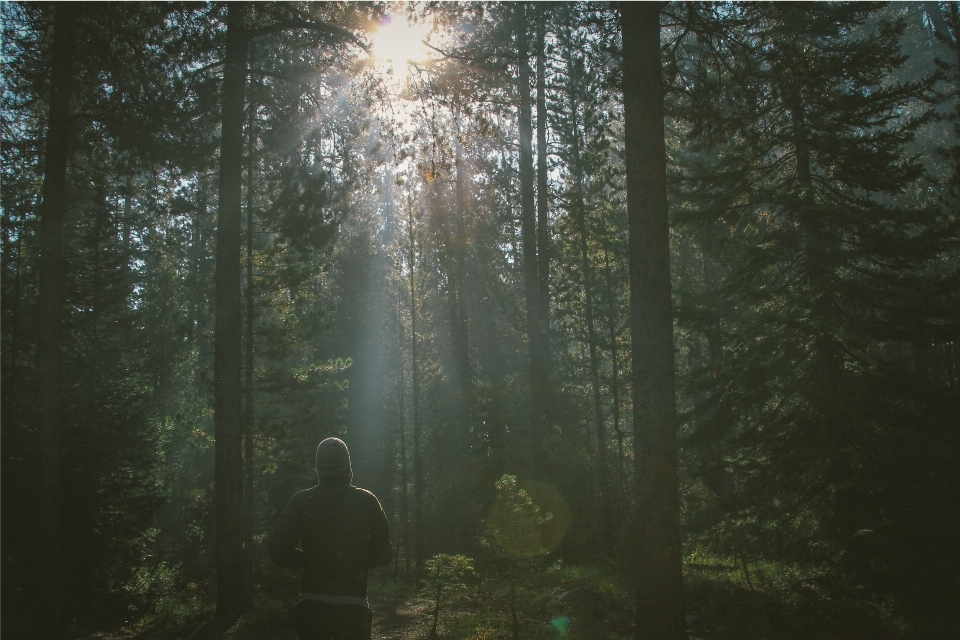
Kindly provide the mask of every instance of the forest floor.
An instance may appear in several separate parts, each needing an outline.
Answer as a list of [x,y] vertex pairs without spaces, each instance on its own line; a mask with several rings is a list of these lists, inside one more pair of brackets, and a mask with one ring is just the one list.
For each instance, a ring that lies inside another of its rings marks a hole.
[[[296,640],[296,631],[292,622],[275,607],[268,607],[237,619],[229,620],[219,620],[208,614],[166,624],[159,624],[143,630],[121,629],[116,631],[88,636],[88,640]],[[427,616],[431,604],[412,591],[393,590],[371,590],[369,598],[374,615],[373,628],[373,638],[387,640],[424,637],[429,628]]]
[[[549,617],[541,615],[543,607],[529,602],[521,603],[517,610],[520,640],[549,638],[629,640],[633,638],[633,607],[598,595],[587,589],[575,588],[560,591],[558,600],[570,615]],[[154,628],[137,633],[128,631],[90,636],[92,640],[296,640],[296,630],[287,617],[274,612],[257,611],[234,621],[221,621],[207,614],[181,623]],[[429,638],[432,624],[433,601],[425,593],[393,588],[371,592],[370,601],[374,613],[372,640],[425,640]],[[441,612],[438,637],[442,639],[510,640],[513,636],[510,609],[504,593],[488,599],[488,606],[478,608],[465,600],[456,600]],[[734,625],[711,618],[687,615],[689,640],[765,640],[769,637],[793,640],[808,638],[831,640],[850,637],[842,634],[812,633],[807,630],[764,634],[763,624],[753,620]],[[506,605],[499,612],[497,604]]]
[[[137,632],[129,629],[87,636],[90,640],[296,640],[296,631],[292,623],[275,608],[268,611],[257,611],[235,620],[219,620],[207,614],[185,621],[158,626]],[[417,640],[429,638],[432,625],[433,601],[428,594],[390,584],[384,589],[372,588],[369,599],[373,613],[373,640]],[[505,594],[501,597],[488,596],[486,605],[481,611],[471,602],[462,598],[453,599],[441,612],[438,628],[439,638],[476,638],[480,640],[508,639],[512,637],[512,620],[508,607],[499,613],[497,603],[504,604]],[[603,621],[591,611],[586,633],[576,633],[576,626],[571,620],[554,627],[522,603],[517,608],[521,639],[545,637],[632,639],[632,613],[627,613],[605,634],[601,629]],[[582,604],[581,599],[591,597],[584,591],[575,589],[573,595],[574,606]]]
[[[792,577],[780,571],[780,581],[757,570],[749,586],[729,565],[686,565],[687,625],[689,640],[871,640],[934,637],[952,637],[959,628],[951,621],[933,621],[907,625],[902,618],[863,597],[843,597],[817,576]],[[559,638],[574,640],[626,640],[634,637],[634,608],[631,593],[609,569],[564,565],[517,575],[515,593],[511,598],[508,578],[455,585],[444,590],[438,621],[438,637],[442,640],[543,640]],[[88,636],[88,640],[296,640],[296,630],[283,612],[285,604],[275,599],[263,598],[256,610],[238,620],[220,621],[209,614]],[[427,640],[431,634],[436,595],[429,582],[419,591],[388,576],[378,575],[371,580],[369,598],[373,612],[373,640]]]
[[[293,624],[282,611],[277,602],[237,619],[223,620],[215,618],[209,613],[186,619],[151,625],[145,629],[124,628],[109,632],[100,632],[86,637],[89,640],[296,640],[296,631]],[[369,599],[374,613],[373,626],[373,638],[394,640],[423,637],[429,630],[428,612],[433,605],[413,590],[397,588],[379,589],[372,584]]]

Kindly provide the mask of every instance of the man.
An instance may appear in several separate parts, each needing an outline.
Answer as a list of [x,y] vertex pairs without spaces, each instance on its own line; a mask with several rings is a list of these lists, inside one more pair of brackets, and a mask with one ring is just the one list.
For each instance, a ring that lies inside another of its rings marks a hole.
[[302,570],[302,590],[298,603],[288,611],[297,626],[298,640],[365,640],[370,638],[370,612],[367,600],[367,576],[369,568],[387,566],[393,555],[386,517],[378,500],[372,493],[352,485],[352,470],[349,452],[344,442],[337,438],[327,438],[318,445],[316,457],[319,484],[294,495],[280,517],[269,543],[271,560],[282,566]]

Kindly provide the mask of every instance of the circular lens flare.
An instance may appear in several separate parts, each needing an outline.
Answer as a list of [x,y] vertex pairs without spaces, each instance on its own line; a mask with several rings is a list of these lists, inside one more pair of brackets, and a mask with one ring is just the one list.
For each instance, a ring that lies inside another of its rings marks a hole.
[[570,522],[570,513],[563,497],[555,487],[549,483],[537,481],[520,481],[517,486],[530,499],[530,503],[538,508],[536,514],[519,511],[513,502],[499,499],[494,504],[487,517],[487,524],[499,547],[511,555],[522,557],[527,557],[550,551],[560,543]]

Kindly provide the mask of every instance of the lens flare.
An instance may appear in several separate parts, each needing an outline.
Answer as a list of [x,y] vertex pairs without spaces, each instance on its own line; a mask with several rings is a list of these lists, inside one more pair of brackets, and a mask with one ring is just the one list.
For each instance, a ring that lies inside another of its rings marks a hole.
[[421,23],[411,24],[405,19],[400,17],[394,18],[387,17],[380,25],[372,36],[372,53],[379,61],[391,61],[396,65],[404,65],[409,61],[417,62],[423,60],[428,56],[430,49],[422,42],[428,38],[433,25],[429,23]]
[[553,618],[550,622],[551,631],[561,637],[566,637],[572,620],[565,616]]
[[486,519],[487,524],[498,544],[503,550],[515,556],[524,557],[536,555],[554,549],[562,539],[570,522],[570,512],[563,497],[551,483],[538,481],[519,481],[516,488],[522,491],[538,509],[535,516],[519,512],[516,505],[502,499],[495,502]]

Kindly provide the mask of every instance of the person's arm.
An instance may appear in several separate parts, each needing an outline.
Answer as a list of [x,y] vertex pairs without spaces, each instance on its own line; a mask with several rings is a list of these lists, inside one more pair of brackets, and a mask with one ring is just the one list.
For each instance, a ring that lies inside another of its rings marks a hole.
[[388,565],[393,558],[393,552],[392,543],[388,537],[381,552],[381,555],[374,567],[384,567]]
[[393,551],[389,533],[387,518],[378,500],[371,494],[372,499],[371,510],[373,511],[369,550],[369,567],[383,567],[389,564],[393,557]]
[[296,504],[296,495],[290,501],[280,516],[271,535],[268,546],[269,554],[273,562],[281,566],[293,569],[303,568],[306,564],[306,558],[304,552],[296,547],[300,541],[299,510]]

